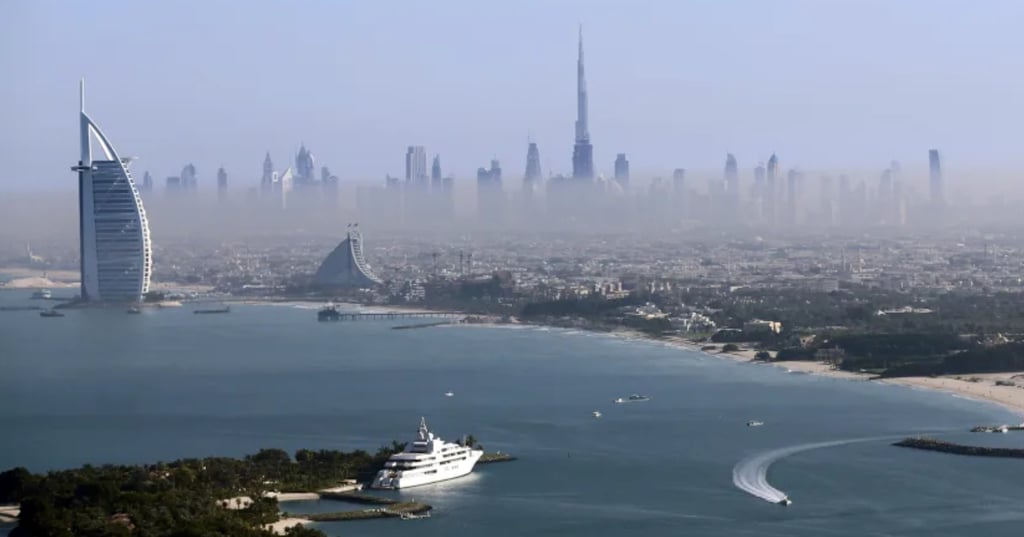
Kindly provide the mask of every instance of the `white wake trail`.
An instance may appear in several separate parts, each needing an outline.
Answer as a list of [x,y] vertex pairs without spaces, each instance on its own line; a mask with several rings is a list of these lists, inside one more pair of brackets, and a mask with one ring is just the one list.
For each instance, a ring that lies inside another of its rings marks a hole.
[[736,487],[754,496],[773,503],[777,503],[787,498],[786,494],[770,484],[767,479],[767,473],[772,464],[779,460],[801,452],[856,443],[901,438],[892,436],[857,438],[805,444],[777,449],[753,455],[742,460],[733,467],[733,482]]

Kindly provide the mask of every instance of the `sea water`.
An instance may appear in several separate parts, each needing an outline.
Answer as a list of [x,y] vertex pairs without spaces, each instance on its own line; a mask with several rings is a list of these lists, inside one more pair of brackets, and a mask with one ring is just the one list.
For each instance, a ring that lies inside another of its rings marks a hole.
[[[1024,465],[1018,460],[962,457],[891,447],[893,439],[925,432],[954,440],[1024,445],[1024,435],[974,435],[964,432],[973,425],[1021,421],[998,406],[892,385],[791,374],[772,366],[741,363],[657,343],[553,329],[456,326],[393,331],[392,327],[417,320],[320,323],[311,308],[286,305],[234,305],[228,315],[194,315],[188,305],[128,315],[122,310],[68,310],[64,318],[40,318],[35,311],[0,312],[0,470],[23,465],[34,471],[104,463],[146,463],[186,457],[239,456],[264,448],[367,449],[412,438],[421,415],[440,436],[453,440],[471,433],[489,450],[517,455],[518,461],[481,466],[467,478],[390,494],[434,505],[431,519],[322,523],[314,525],[332,536],[451,535],[779,535],[1018,535],[1024,519]],[[33,304],[27,291],[0,291],[0,305]],[[321,502],[288,502],[291,513],[333,510]],[[651,401],[616,405],[611,400],[634,393],[651,395]],[[794,500],[788,508],[772,503],[774,490]],[[746,427],[747,420],[763,420],[762,427]]]

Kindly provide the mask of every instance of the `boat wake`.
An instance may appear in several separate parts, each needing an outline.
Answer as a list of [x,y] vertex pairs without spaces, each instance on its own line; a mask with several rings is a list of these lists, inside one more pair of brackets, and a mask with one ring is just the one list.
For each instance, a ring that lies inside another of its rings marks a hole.
[[856,443],[885,440],[902,437],[887,436],[875,437],[857,438],[805,444],[781,448],[756,454],[742,460],[733,467],[733,482],[736,487],[754,496],[769,502],[778,503],[787,500],[787,495],[782,491],[772,486],[767,479],[767,473],[772,464],[782,459],[801,452]]

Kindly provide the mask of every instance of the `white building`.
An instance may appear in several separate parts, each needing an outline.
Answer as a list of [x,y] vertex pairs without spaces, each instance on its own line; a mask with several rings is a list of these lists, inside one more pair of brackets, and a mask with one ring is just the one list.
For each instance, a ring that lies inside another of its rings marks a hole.
[[[80,141],[81,156],[77,166],[71,168],[79,174],[81,277],[81,299],[90,302],[138,302],[149,289],[152,266],[152,253],[148,222],[139,192],[128,168],[131,159],[119,157],[105,136],[84,110],[84,79],[81,84]],[[103,154],[103,159],[93,159],[92,151],[93,136]]]

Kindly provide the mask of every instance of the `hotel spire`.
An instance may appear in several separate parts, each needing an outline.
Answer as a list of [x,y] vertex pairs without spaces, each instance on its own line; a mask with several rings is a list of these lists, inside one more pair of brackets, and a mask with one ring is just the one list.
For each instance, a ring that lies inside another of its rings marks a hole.
[[577,112],[576,133],[575,139],[577,143],[584,143],[589,142],[588,113],[588,108],[586,82],[585,76],[582,25],[581,24],[579,31],[577,86],[577,102],[578,108]]
[[574,179],[590,180],[594,178],[593,151],[590,139],[588,120],[588,102],[584,66],[582,24],[579,30],[579,41],[577,75],[577,119],[575,125],[575,142],[573,154],[573,175]]

